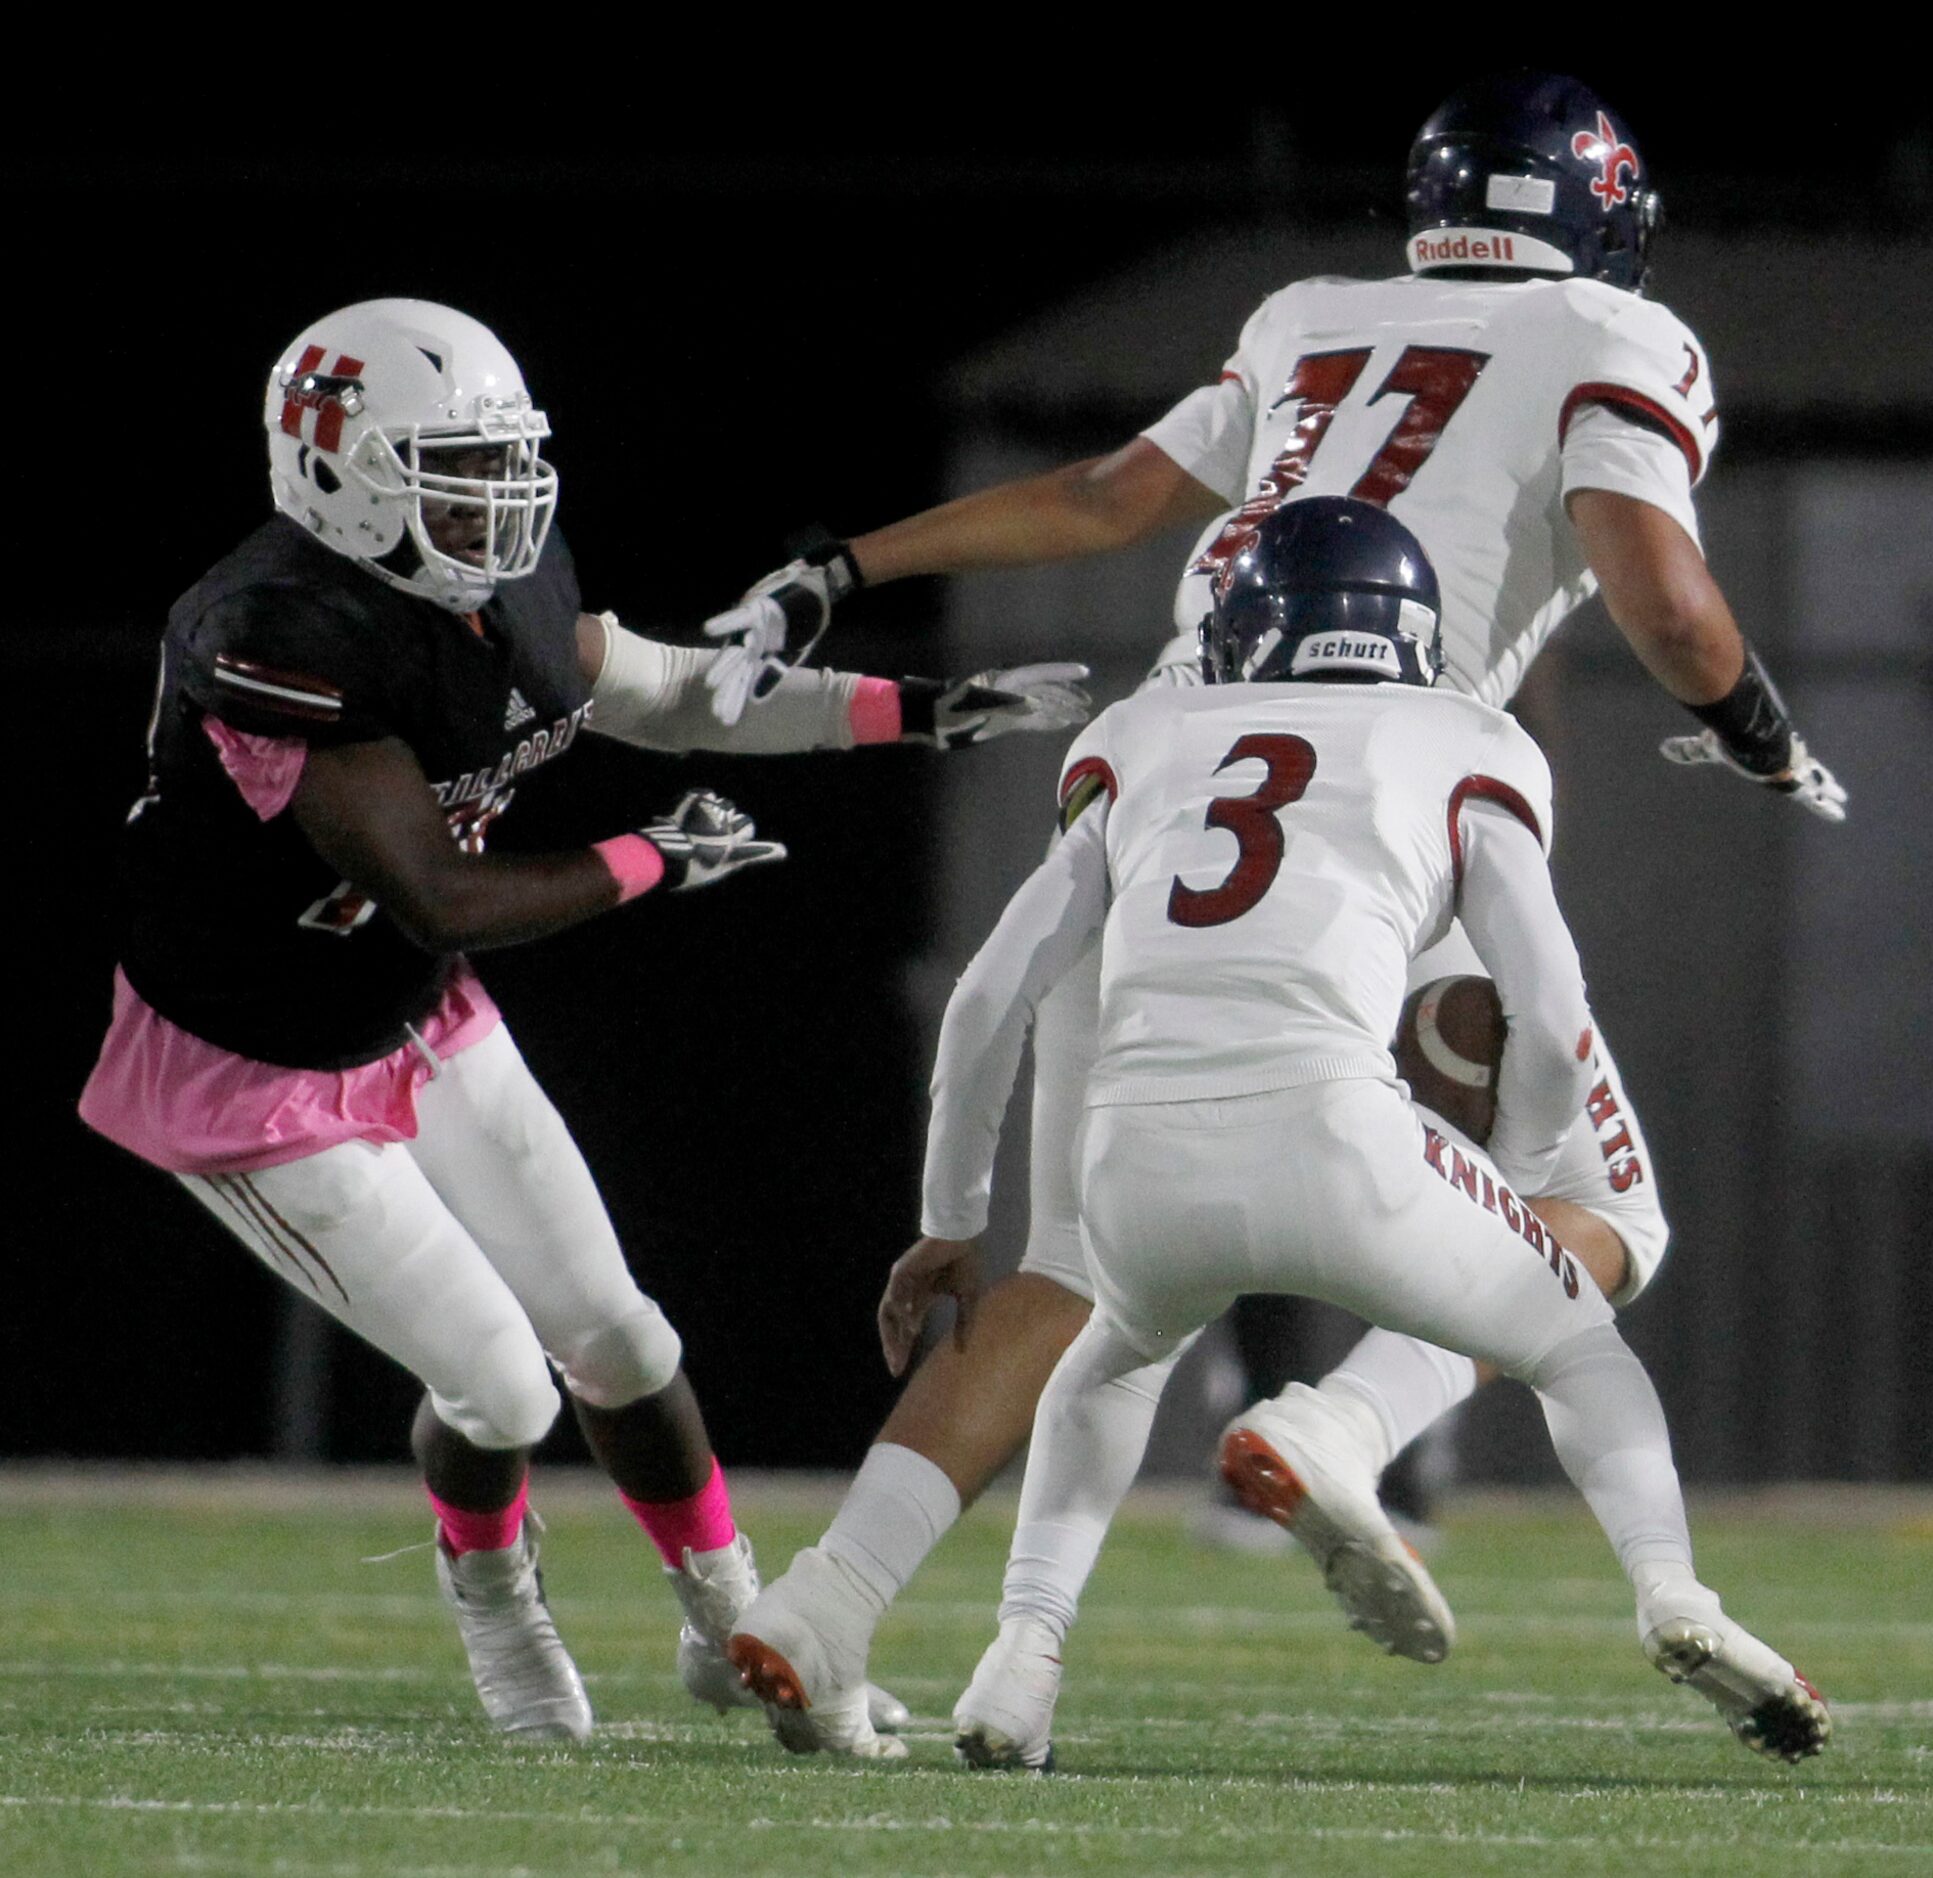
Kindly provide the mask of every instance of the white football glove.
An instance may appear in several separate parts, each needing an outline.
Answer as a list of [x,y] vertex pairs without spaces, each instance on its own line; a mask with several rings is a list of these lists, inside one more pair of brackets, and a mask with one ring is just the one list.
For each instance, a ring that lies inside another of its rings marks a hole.
[[1708,728],[1699,733],[1665,738],[1660,745],[1661,753],[1672,762],[1688,765],[1719,764],[1754,782],[1795,797],[1808,810],[1828,822],[1843,823],[1846,819],[1847,792],[1820,761],[1811,757],[1799,735],[1792,734],[1788,768],[1768,776],[1745,768],[1732,756],[1715,730]]
[[[705,637],[731,641],[705,675],[711,692],[714,715],[725,725],[736,724],[750,700],[766,696],[786,670],[806,662],[829,624],[834,604],[857,587],[856,564],[842,544],[835,544],[823,562],[798,558],[756,582],[736,605],[704,622]],[[783,656],[789,633],[804,641],[790,658]]]
[[668,891],[680,891],[710,885],[745,867],[785,859],[788,850],[778,841],[756,839],[751,817],[714,791],[694,790],[687,793],[667,817],[641,827],[637,832],[653,843],[663,858]]
[[903,741],[928,743],[945,751],[984,742],[1012,731],[1054,732],[1086,723],[1092,702],[1081,682],[1090,677],[1088,666],[1070,662],[1050,662],[985,671],[960,681],[902,680]]

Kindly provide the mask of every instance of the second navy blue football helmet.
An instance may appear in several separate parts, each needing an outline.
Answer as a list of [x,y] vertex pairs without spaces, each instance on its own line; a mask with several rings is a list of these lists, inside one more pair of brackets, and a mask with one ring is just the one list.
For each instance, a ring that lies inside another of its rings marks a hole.
[[1439,589],[1434,570],[1416,537],[1385,509],[1353,498],[1322,496],[1290,501],[1261,520],[1250,540],[1215,579],[1211,611],[1199,627],[1204,680],[1211,684],[1309,679],[1433,685],[1442,668]]
[[1569,77],[1522,72],[1491,77],[1457,91],[1430,116],[1412,144],[1406,175],[1410,267],[1416,272],[1507,269],[1595,279],[1638,293],[1644,289],[1651,238],[1662,221],[1662,205],[1628,129],[1592,89]]

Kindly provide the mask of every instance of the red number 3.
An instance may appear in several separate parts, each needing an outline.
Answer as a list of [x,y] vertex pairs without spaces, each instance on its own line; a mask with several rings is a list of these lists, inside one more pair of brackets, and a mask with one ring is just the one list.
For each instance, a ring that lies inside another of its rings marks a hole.
[[1207,891],[1188,888],[1177,875],[1172,882],[1167,911],[1169,922],[1191,929],[1230,923],[1252,909],[1268,891],[1284,859],[1285,839],[1275,812],[1301,799],[1317,767],[1316,751],[1304,738],[1291,735],[1250,734],[1239,739],[1216,767],[1217,774],[1239,761],[1256,758],[1266,764],[1266,774],[1256,789],[1245,797],[1216,797],[1207,808],[1205,827],[1223,829],[1235,835],[1240,851],[1235,865],[1221,885]]

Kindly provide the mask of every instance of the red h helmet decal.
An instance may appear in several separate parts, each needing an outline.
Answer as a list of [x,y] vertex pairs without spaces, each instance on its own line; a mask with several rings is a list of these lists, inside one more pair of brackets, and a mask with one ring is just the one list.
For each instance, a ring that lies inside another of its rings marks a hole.
[[360,408],[360,378],[365,362],[340,353],[328,374],[319,371],[326,349],[312,344],[304,348],[285,384],[285,398],[279,426],[286,435],[301,437],[304,410],[314,409],[317,413],[312,441],[317,449],[332,454],[339,451],[344,418]]
[[1619,175],[1620,170],[1628,170],[1632,181],[1639,179],[1640,167],[1636,150],[1621,141],[1606,114],[1600,110],[1597,114],[1597,132],[1579,131],[1572,139],[1573,156],[1600,163],[1600,175],[1588,185],[1605,211],[1629,199],[1629,193]]

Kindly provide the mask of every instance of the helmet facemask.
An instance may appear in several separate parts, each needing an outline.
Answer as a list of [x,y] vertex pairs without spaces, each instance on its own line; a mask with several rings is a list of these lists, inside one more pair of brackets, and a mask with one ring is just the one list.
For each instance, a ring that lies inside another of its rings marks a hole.
[[550,430],[543,414],[524,401],[521,409],[480,413],[479,426],[469,431],[432,430],[413,425],[390,431],[371,429],[343,464],[349,478],[369,495],[398,509],[405,533],[394,549],[369,563],[383,579],[454,610],[470,611],[486,602],[501,581],[525,575],[535,569],[554,514],[559,479],[537,449]]

